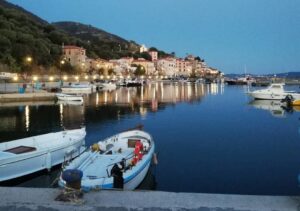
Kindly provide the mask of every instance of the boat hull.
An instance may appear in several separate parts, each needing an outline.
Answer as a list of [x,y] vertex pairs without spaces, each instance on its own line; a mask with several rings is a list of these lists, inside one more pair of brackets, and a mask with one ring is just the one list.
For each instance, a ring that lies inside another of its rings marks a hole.
[[55,166],[62,163],[66,160],[69,160],[78,156],[84,149],[83,145],[84,143],[85,132],[83,136],[77,139],[69,140],[65,143],[54,147],[42,149],[38,149],[35,151],[19,154],[14,154],[3,151],[0,152],[0,182],[8,180],[13,179],[33,173],[42,170],[47,169],[50,171],[51,167]]
[[74,101],[83,102],[83,97],[81,96],[75,96],[63,94],[58,94],[56,95],[58,99],[58,100],[65,101]]
[[[113,166],[109,163],[106,163],[106,161],[112,159],[109,162],[115,163],[114,157],[110,157],[109,159],[105,158],[106,155],[101,155],[97,152],[88,151],[84,153],[70,163],[64,170],[69,169],[77,169],[83,171],[83,177],[81,181],[81,188],[85,191],[89,191],[95,189],[114,189],[114,178],[110,174],[111,169],[107,168],[107,166]],[[123,181],[124,179],[123,188],[125,190],[133,190],[137,188],[141,183],[145,177],[150,167],[155,148],[154,142],[151,140],[151,147],[149,150],[137,164],[124,172],[123,175]],[[91,175],[96,175],[96,171],[92,171],[89,169],[98,169],[97,172],[105,172],[105,176],[88,176]],[[59,183],[60,187],[65,187],[65,181],[60,178]],[[118,157],[129,157],[125,153]],[[119,134],[115,136],[115,137],[119,137]],[[130,135],[126,138],[130,139]],[[93,168],[88,167],[93,165]]]

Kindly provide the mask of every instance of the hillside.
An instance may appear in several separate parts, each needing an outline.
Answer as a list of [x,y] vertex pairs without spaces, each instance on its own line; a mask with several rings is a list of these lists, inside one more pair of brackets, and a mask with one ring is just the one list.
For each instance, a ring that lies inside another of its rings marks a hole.
[[[139,45],[132,41],[128,41],[122,38],[91,26],[72,22],[63,22],[51,24],[18,6],[2,0],[0,2],[0,71],[26,72],[39,71],[55,71],[59,66],[59,62],[61,58],[61,45],[76,45],[87,49],[87,56],[91,58],[116,59],[125,56],[131,56],[135,55]],[[29,56],[33,58],[30,64],[25,59]]]
[[104,59],[114,59],[126,56],[131,56],[139,50],[139,45],[132,41],[128,41],[118,36],[112,34],[100,29],[94,27],[90,25],[87,25],[75,22],[57,22],[52,24],[58,29],[65,32],[70,36],[75,37],[83,42],[81,45],[86,48],[89,57],[94,58],[100,57]]

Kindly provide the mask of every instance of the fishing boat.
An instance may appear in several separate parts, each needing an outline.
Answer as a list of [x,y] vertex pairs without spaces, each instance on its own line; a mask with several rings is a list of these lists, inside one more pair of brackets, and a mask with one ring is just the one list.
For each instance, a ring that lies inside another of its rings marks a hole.
[[65,86],[61,87],[62,93],[91,93],[93,89],[93,85],[89,84],[82,84],[78,83],[72,84],[72,82],[69,86]]
[[33,173],[45,169],[50,171],[53,166],[60,164],[77,156],[85,149],[83,146],[86,133],[85,128],[70,130],[45,134],[16,140],[2,143],[0,143],[0,182],[12,179]]
[[[123,132],[101,141],[91,146],[90,150],[83,153],[63,168],[63,172],[74,170],[79,170],[83,173],[81,181],[81,188],[86,191],[97,189],[106,189],[121,188],[127,190],[133,190],[142,182],[149,169],[154,152],[155,146],[151,135],[140,130],[130,130],[132,131]],[[66,186],[66,182],[61,175],[59,182],[60,187]]]
[[60,93],[56,93],[56,98],[57,96],[58,100],[65,101],[74,101],[83,102],[83,97],[80,95],[68,94]]
[[300,99],[300,93],[298,93],[294,91],[285,91],[284,86],[286,85],[282,83],[273,83],[265,89],[262,89],[253,91],[249,91],[248,94],[252,97],[256,99],[275,100],[282,100],[286,98],[287,96],[291,96],[295,99]]

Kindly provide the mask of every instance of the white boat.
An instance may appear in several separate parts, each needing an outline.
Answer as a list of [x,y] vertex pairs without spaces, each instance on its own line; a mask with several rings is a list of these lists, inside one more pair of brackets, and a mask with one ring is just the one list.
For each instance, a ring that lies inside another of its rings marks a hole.
[[248,94],[252,97],[256,99],[276,100],[281,100],[287,98],[285,97],[289,95],[291,96],[295,99],[300,99],[300,93],[298,93],[294,91],[285,91],[284,89],[284,85],[286,84],[280,83],[274,83],[265,89],[262,89],[253,91],[249,91]]
[[117,86],[115,82],[113,81],[107,81],[103,80],[103,81],[97,83],[101,89],[106,90],[113,90],[117,88]]
[[[116,179],[113,172],[117,165],[121,164],[121,168],[123,173],[122,180],[122,188],[126,190],[133,190],[142,182],[150,166],[155,147],[153,140],[150,134],[139,130],[133,130],[131,131],[123,132],[108,138],[93,145],[90,150],[85,152],[68,164],[63,170],[77,169],[83,172],[83,176],[81,182],[81,188],[86,191],[94,189],[109,189],[116,188]],[[61,176],[58,184],[63,187],[66,183]],[[94,150],[98,148],[100,150]]]
[[57,96],[58,100],[65,101],[77,101],[82,103],[83,101],[83,97],[80,95],[68,94],[60,93],[56,93],[56,98]]
[[50,172],[51,167],[62,163],[79,155],[84,149],[83,145],[84,143],[86,133],[84,128],[80,128],[82,129],[68,130],[54,133],[50,133],[21,139],[2,143],[0,143],[0,181],[4,181],[12,179],[33,173],[47,168]]
[[91,93],[93,89],[93,86],[90,84],[86,84],[74,83],[76,84],[71,84],[68,86],[63,86],[61,89],[63,94],[64,93]]

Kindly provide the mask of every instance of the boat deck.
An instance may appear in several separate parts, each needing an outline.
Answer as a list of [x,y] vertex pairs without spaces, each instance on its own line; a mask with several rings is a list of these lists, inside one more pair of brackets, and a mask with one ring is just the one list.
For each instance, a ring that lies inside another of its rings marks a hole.
[[121,162],[123,158],[128,159],[133,150],[127,150],[125,151],[126,152],[109,155],[105,154],[100,154],[87,165],[82,169],[81,169],[84,173],[83,178],[94,179],[104,177],[109,177],[110,175],[110,171],[114,164],[117,163]]

